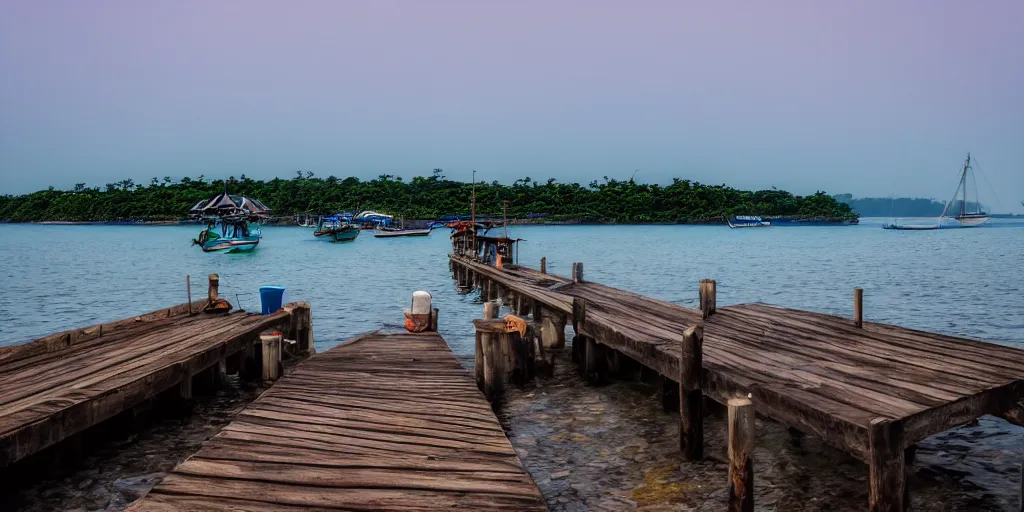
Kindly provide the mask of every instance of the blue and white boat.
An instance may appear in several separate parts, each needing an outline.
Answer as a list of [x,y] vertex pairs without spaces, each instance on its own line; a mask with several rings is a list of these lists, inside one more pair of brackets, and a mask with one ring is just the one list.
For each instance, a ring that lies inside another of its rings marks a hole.
[[261,230],[257,226],[268,218],[271,210],[259,201],[242,196],[230,196],[225,185],[225,191],[210,199],[198,202],[189,212],[191,218],[205,222],[207,226],[191,244],[199,245],[204,252],[216,252],[231,253],[250,252],[257,247],[262,237]]
[[729,227],[733,229],[738,228],[769,227],[771,226],[771,222],[763,220],[761,216],[736,216],[731,219],[726,216],[726,220]]
[[318,221],[314,234],[315,237],[328,240],[332,242],[344,242],[353,240],[360,234],[360,227],[352,223],[352,217],[348,215],[332,215],[328,216],[321,216]]

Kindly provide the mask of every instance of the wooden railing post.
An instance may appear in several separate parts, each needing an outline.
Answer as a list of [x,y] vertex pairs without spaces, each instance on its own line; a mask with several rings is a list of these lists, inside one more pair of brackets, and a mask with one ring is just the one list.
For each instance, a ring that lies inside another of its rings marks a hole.
[[872,420],[868,430],[869,494],[869,510],[873,512],[899,512],[905,509],[907,495],[905,485],[905,457],[903,443],[903,434],[904,428],[902,422],[882,418]]
[[700,460],[703,456],[703,397],[701,381],[702,373],[702,348],[703,328],[699,326],[694,326],[687,329],[683,334],[679,368],[680,372],[679,378],[680,432],[679,439],[680,449],[687,460]]
[[546,257],[542,257],[540,261],[540,272],[544,274],[546,274]]
[[863,327],[863,289],[859,288],[854,288],[854,322],[856,327],[861,328]]
[[711,279],[703,279],[700,281],[699,294],[700,309],[705,320],[715,313],[716,309],[716,300],[717,290],[716,281]]
[[747,398],[733,398],[728,401],[728,418],[729,496],[728,511],[733,512],[754,512],[754,498],[753,457],[755,437],[755,413],[751,400]]
[[192,313],[191,284],[190,281],[190,275],[186,275],[187,301],[188,299],[188,314],[191,315]]
[[573,270],[573,275],[572,277],[574,282],[583,282],[584,272],[584,267],[583,262],[574,263]]

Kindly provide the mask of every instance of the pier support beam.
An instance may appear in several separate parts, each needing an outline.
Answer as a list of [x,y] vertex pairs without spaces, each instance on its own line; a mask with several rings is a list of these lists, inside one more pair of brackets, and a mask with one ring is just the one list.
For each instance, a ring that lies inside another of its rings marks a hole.
[[261,343],[262,379],[264,383],[269,383],[277,380],[280,376],[281,356],[282,336],[278,334],[272,335],[262,335],[260,338]]
[[728,511],[733,512],[754,512],[754,497],[753,456],[755,436],[755,413],[751,400],[744,398],[728,399],[728,448],[729,464]]
[[687,329],[683,336],[680,362],[679,391],[680,421],[680,433],[679,437],[680,449],[687,460],[700,460],[703,456],[703,396],[701,384],[702,370],[702,352],[703,328],[699,326],[694,326]]
[[906,510],[908,498],[905,483],[905,457],[903,443],[904,424],[883,418],[875,418],[868,427],[869,458],[869,511],[874,512],[901,512]]
[[541,330],[541,337],[545,348],[564,348],[565,344],[565,329],[567,321],[566,317],[560,313],[544,308],[541,312],[540,318]]
[[586,342],[584,357],[584,371],[587,381],[593,385],[600,384],[603,380],[604,347],[598,344],[594,338],[586,337]]
[[[481,342],[483,368],[484,394],[489,400],[493,400],[504,390],[505,372],[505,357],[500,346],[500,336],[494,333],[480,330],[477,335]],[[496,319],[498,312],[497,304],[487,301],[484,305],[484,319]]]

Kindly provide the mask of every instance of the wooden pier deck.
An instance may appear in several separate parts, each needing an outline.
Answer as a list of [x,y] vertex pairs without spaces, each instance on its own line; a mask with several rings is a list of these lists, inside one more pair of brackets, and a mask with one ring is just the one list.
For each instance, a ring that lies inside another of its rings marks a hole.
[[213,315],[197,313],[206,302],[194,302],[191,307],[185,304],[115,322],[54,334],[27,344],[0,348],[0,467],[6,466],[138,405],[173,387],[184,383],[189,390],[192,376],[223,362],[227,356],[240,352],[266,329],[286,327],[293,319],[293,309],[289,308],[267,316],[239,312]]
[[437,333],[407,334],[370,333],[310,358],[268,390],[192,457],[180,465],[130,510],[141,511],[220,510],[437,510],[441,509],[546,511],[543,497],[522,465],[487,402],[476,388],[472,375],[460,365]]
[[701,312],[585,280],[565,283],[565,278],[546,279],[517,267],[498,269],[464,257],[451,257],[457,276],[462,272],[524,295],[542,306],[565,310],[564,304],[576,302],[574,324],[578,343],[601,354],[597,357],[582,357],[587,376],[607,370],[607,356],[622,354],[680,383],[686,380],[682,354],[684,333],[693,326],[702,331],[700,377],[689,384],[723,405],[733,398],[750,396],[757,413],[818,437],[870,464],[871,509],[899,509],[904,488],[904,451],[928,436],[971,421],[982,415],[996,415],[1020,426],[1024,421],[1024,351],[996,344],[867,322],[860,325],[848,318],[757,304],[742,304]]

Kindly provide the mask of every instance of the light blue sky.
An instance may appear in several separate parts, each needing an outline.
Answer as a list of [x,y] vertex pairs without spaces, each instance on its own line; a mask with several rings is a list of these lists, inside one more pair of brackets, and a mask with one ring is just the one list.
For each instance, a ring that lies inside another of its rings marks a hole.
[[480,179],[510,181],[523,176],[583,182],[607,176],[627,178],[639,167],[638,180],[667,183],[674,176],[747,188],[779,187],[805,194],[819,189],[862,196],[914,195],[947,199],[956,187],[956,172],[968,149],[979,159],[981,199],[997,210],[1022,210],[1024,175],[1024,2],[1016,0],[966,2],[941,0],[640,2],[602,1],[192,1],[171,2],[95,1],[0,2],[0,193],[17,193],[80,182],[97,185],[126,178],[147,182],[152,176],[292,176],[297,168],[326,175],[372,177],[382,173],[410,176],[443,166],[449,177],[468,180],[474,167]]

